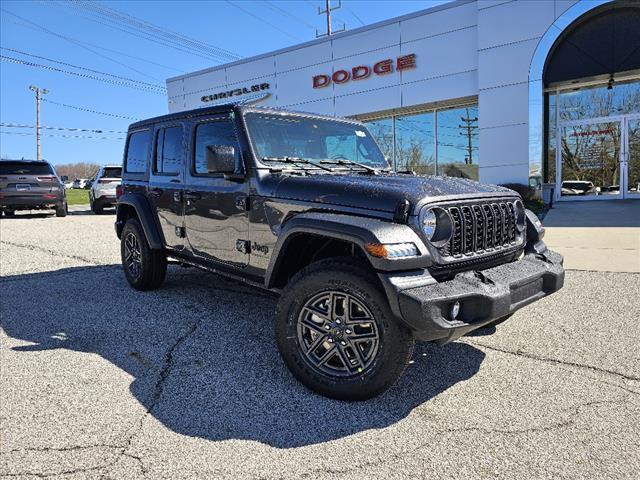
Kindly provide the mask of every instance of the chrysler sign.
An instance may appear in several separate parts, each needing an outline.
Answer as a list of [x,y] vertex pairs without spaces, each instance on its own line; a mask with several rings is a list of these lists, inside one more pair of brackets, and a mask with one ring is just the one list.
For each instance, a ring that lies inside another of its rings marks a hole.
[[355,66],[349,69],[341,69],[337,70],[330,76],[327,74],[320,74],[312,77],[312,84],[313,88],[320,88],[328,86],[332,83],[339,84],[343,84],[352,81],[362,80],[370,77],[372,74],[377,76],[390,74],[395,71],[399,72],[416,67],[416,54],[408,54],[394,59],[387,59],[379,61],[371,66],[367,65],[361,65]]
[[219,92],[214,94],[208,95],[201,97],[201,102],[209,102],[239,96],[258,93],[262,91],[267,90],[271,87],[269,83],[259,83],[261,84],[256,84],[249,87],[245,87],[228,90]]

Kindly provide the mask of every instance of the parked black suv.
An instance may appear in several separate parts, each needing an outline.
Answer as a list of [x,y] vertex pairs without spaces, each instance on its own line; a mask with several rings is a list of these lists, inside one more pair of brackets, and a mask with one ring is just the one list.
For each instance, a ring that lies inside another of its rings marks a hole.
[[290,370],[304,384],[323,395],[346,400],[368,399],[384,391],[399,378],[411,358],[415,339],[446,343],[486,324],[506,318],[516,310],[563,287],[562,256],[548,250],[542,240],[545,231],[536,216],[525,208],[517,192],[464,179],[394,174],[365,126],[353,121],[256,107],[227,105],[172,114],[135,123],[129,129],[116,224],[125,276],[134,289],[153,290],[163,283],[168,259],[235,278],[280,295],[276,316],[277,344]]
[[64,217],[67,213],[67,205],[65,187],[52,166],[47,161],[17,160],[0,160],[0,215],[13,216],[17,210],[31,210],[54,209],[57,217]]

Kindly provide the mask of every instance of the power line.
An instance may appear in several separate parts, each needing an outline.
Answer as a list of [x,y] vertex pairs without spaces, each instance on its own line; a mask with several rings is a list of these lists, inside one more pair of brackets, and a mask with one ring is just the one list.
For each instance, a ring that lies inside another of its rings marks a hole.
[[240,56],[228,50],[204,42],[170,30],[166,28],[157,26],[132,15],[106,6],[97,2],[92,2],[72,0],[72,2],[103,17],[106,17],[118,23],[131,25],[135,29],[147,31],[154,35],[158,35],[171,41],[179,43],[190,48],[194,48],[218,56],[227,57],[226,60],[238,60]]
[[129,24],[138,29],[143,29],[153,34],[161,36],[184,45],[190,47],[202,50],[218,56],[227,57],[227,60],[236,60],[242,58],[235,53],[223,48],[209,44],[203,41],[192,38],[180,33],[153,24],[132,15],[107,6],[96,1],[88,2],[89,1],[71,0],[76,3],[94,10],[98,10],[99,14],[108,16],[121,23]]
[[365,22],[363,22],[359,16],[348,6],[345,4],[344,6],[347,11],[363,26],[365,26]]
[[112,117],[119,118],[136,121],[140,120],[139,118],[111,113],[104,112],[77,106],[57,102],[47,99],[42,98],[42,101],[56,105],[85,112],[90,113],[102,115]]
[[129,82],[143,85],[152,88],[164,90],[166,89],[162,85],[154,84],[121,76],[99,71],[84,67],[56,60],[22,51],[10,48],[0,46],[0,49],[43,60],[78,69],[83,70]]
[[263,4],[265,4],[274,11],[278,12],[281,14],[285,15],[294,20],[298,22],[303,24],[309,28],[315,31],[316,27],[303,19],[281,8],[272,2],[267,0],[263,0]]
[[158,39],[146,34],[133,32],[124,28],[121,28],[115,25],[101,21],[97,19],[74,13],[73,17],[80,17],[93,22],[113,29],[127,34],[136,37],[167,47],[207,60],[214,60],[220,62],[221,60],[207,55],[207,56],[179,47],[179,46],[164,42]]
[[82,78],[95,80],[119,86],[123,86],[152,93],[164,94],[161,91],[147,87],[126,82],[113,80],[105,78],[69,71],[46,65],[40,64],[2,55],[0,55],[0,61],[8,62],[43,69],[80,77]]
[[291,38],[297,41],[301,41],[301,39],[291,34],[287,31],[275,25],[245,9],[239,5],[229,0],[226,0],[226,2],[240,10],[246,14],[271,27],[277,30]]
[[[48,134],[41,134],[42,136],[60,138],[90,139],[113,140],[124,140],[124,137],[98,137],[94,136],[72,135]],[[7,135],[32,136],[37,134],[34,133],[16,132],[12,132],[0,131],[0,134]]]
[[[169,66],[123,52],[111,49],[64,35],[58,33],[47,29],[33,22],[23,19],[22,20],[32,24],[29,25],[13,21],[3,18],[4,21],[22,27],[48,34],[62,39],[80,46],[86,45],[95,48],[127,57],[135,60],[140,61],[176,72],[185,73],[184,71],[174,67]],[[5,10],[6,14],[11,12]]]
[[204,58],[225,62],[241,59],[239,55],[229,51],[163,28],[150,23],[133,16],[105,6],[95,2],[84,2],[74,1],[68,2],[66,6],[76,9],[81,9],[97,18],[83,17],[95,22],[153,42]]
[[[126,131],[108,130],[97,129],[77,128],[63,127],[43,126],[39,126],[40,129],[56,130],[73,131],[83,132],[100,133],[111,133],[126,134]],[[27,128],[32,129],[38,127],[35,125],[22,124],[12,123],[0,123],[0,127],[15,128]]]
[[40,29],[52,35],[57,36],[77,45],[82,48],[89,51],[95,55],[99,56],[120,65],[141,75],[156,80],[160,80],[142,71],[137,69],[106,55],[100,53],[93,49],[83,45],[81,43],[74,40],[70,40],[69,37],[65,37],[55,33],[24,18],[5,9],[1,9],[2,11],[11,15],[26,23],[34,25]]

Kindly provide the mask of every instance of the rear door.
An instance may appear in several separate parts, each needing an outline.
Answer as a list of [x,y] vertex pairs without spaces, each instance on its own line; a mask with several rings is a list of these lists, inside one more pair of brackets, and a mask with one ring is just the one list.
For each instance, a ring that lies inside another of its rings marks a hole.
[[185,190],[185,224],[188,241],[194,255],[204,259],[224,263],[237,268],[245,267],[249,260],[248,237],[248,180],[241,182],[225,179],[223,174],[208,171],[205,153],[207,146],[213,145],[234,147],[236,158],[236,171],[243,171],[241,156],[233,121],[228,115],[197,121],[192,128],[191,139],[192,144]]
[[164,124],[157,126],[154,132],[154,136],[148,192],[149,198],[155,208],[167,247],[182,251],[185,245],[183,219],[184,162],[185,154],[185,129],[183,123],[179,123]]

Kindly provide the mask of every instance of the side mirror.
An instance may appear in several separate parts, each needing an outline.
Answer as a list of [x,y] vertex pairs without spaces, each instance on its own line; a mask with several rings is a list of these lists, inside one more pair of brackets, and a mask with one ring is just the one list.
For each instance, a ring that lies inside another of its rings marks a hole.
[[233,174],[236,169],[235,154],[235,150],[233,146],[213,145],[208,145],[206,148],[206,155],[207,169],[209,173]]

